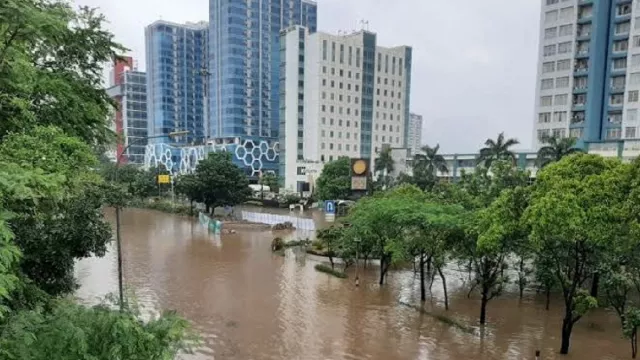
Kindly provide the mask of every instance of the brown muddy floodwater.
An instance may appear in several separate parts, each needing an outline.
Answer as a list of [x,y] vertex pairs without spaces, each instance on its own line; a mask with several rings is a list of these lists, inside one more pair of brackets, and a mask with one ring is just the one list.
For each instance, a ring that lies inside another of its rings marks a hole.
[[[572,338],[571,354],[565,357],[558,355],[561,314],[560,299],[553,299],[551,311],[544,311],[544,300],[531,292],[522,302],[514,295],[506,294],[489,302],[488,325],[483,332],[468,333],[404,306],[400,302],[419,304],[418,281],[411,270],[391,270],[387,284],[380,288],[376,282],[377,268],[371,267],[365,271],[360,288],[354,286],[352,272],[349,279],[339,279],[315,271],[316,258],[288,250],[285,257],[272,254],[269,247],[273,236],[270,232],[242,230],[236,234],[217,236],[210,234],[195,220],[147,210],[126,209],[122,217],[125,282],[145,311],[152,314],[162,309],[174,309],[190,321],[203,339],[202,349],[184,359],[382,359],[436,359],[440,360],[485,359],[534,359],[535,349],[541,349],[543,359],[568,359],[593,360],[630,358],[630,346],[622,337],[617,317],[601,309],[578,321]],[[78,263],[76,272],[81,285],[77,295],[88,304],[117,289],[116,259],[112,250],[105,258],[87,259]],[[446,314],[465,324],[475,326],[479,315],[479,299],[467,299],[457,268],[453,266],[448,272],[452,309]],[[433,285],[433,297],[426,305],[429,310],[443,313],[440,282]],[[107,210],[107,216],[113,222],[113,211]]]

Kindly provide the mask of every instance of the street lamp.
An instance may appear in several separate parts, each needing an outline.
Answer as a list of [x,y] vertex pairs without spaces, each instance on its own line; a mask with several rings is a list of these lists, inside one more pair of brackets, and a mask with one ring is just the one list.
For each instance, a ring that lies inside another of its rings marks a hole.
[[358,287],[359,287],[359,283],[358,264],[358,253],[359,247],[361,240],[357,238],[353,241],[356,243],[356,259],[355,282],[355,286]]
[[[124,306],[123,283],[122,251],[121,241],[120,208],[120,204],[116,202],[116,240],[117,248],[118,270],[118,285],[120,309],[122,311]],[[129,143],[120,154],[117,154],[115,174],[115,182],[118,183],[118,175],[122,157],[130,147],[140,141],[157,138],[168,137],[172,137],[189,134],[189,131],[179,131],[167,134],[155,135],[136,138],[136,140]]]

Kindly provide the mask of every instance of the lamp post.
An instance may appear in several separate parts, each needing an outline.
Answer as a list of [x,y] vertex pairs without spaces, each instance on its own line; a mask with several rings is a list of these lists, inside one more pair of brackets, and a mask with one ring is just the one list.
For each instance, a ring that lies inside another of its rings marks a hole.
[[[118,271],[118,280],[119,302],[120,310],[122,311],[124,306],[123,283],[122,249],[121,242],[121,236],[120,213],[121,211],[119,202],[116,205],[116,241],[117,249]],[[139,138],[136,138],[136,141],[130,142],[123,150],[120,154],[117,154],[115,174],[115,182],[118,183],[118,175],[122,157],[127,151],[129,147],[140,141],[145,140],[164,137],[173,137],[188,134],[188,131],[181,131],[177,132],[174,132],[167,134],[147,136]]]
[[361,240],[359,239],[355,239],[354,241],[356,244],[356,258],[355,263],[356,261],[355,278],[355,286],[358,287],[359,287],[359,282],[358,263],[359,247]]

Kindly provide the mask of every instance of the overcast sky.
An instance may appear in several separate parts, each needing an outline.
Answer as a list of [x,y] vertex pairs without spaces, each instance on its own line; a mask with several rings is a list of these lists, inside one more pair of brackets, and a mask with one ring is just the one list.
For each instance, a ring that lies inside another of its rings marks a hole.
[[[431,145],[440,144],[443,152],[450,153],[476,152],[488,137],[494,138],[503,130],[508,137],[515,137],[521,141],[520,149],[531,149],[534,103],[540,0],[318,0],[318,30],[335,33],[339,30],[354,30],[360,19],[369,20],[369,30],[378,33],[378,46],[409,45],[413,47],[411,110],[424,116],[423,143]],[[75,0],[77,4],[99,7],[109,20],[110,29],[121,43],[131,50],[130,55],[137,59],[140,68],[144,70],[144,27],[157,19],[179,22],[208,20],[208,0]]]

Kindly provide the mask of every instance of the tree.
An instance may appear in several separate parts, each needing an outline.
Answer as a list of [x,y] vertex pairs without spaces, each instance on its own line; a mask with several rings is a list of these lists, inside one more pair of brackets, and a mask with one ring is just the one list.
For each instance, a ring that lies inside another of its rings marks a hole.
[[571,335],[575,323],[580,320],[587,311],[597,305],[596,299],[590,295],[585,283],[611,252],[619,237],[624,237],[625,221],[622,205],[627,193],[625,184],[628,168],[617,160],[605,159],[597,155],[574,154],[547,166],[538,173],[536,184],[524,217],[531,229],[530,239],[532,247],[538,255],[546,258],[563,293],[565,310],[562,325],[561,354],[568,354]]
[[338,159],[325,164],[321,173],[316,182],[317,197],[322,200],[334,200],[347,198],[351,193],[350,162],[349,157],[341,157]]
[[260,177],[260,181],[259,181],[261,185],[268,186],[272,192],[278,193],[279,192],[280,180],[278,176],[277,176],[273,173],[266,173]]
[[185,174],[178,177],[177,178],[174,189],[177,194],[181,194],[185,196],[189,199],[190,205],[190,209],[191,215],[193,212],[193,202],[202,202],[204,190],[203,185],[195,174]]
[[107,118],[113,104],[103,87],[103,65],[125,49],[113,41],[113,35],[104,29],[105,19],[93,9],[82,7],[75,12],[65,0],[6,0],[0,6],[0,119],[0,138],[12,132],[18,132],[37,125],[55,125],[68,134],[78,137],[91,144],[103,144],[113,140],[113,135],[107,125]]
[[521,186],[514,189],[505,189],[491,205],[485,209],[478,211],[470,226],[465,240],[461,244],[459,251],[461,257],[465,263],[470,265],[475,278],[475,283],[478,287],[481,295],[480,324],[484,325],[486,321],[486,311],[488,302],[502,293],[504,284],[508,282],[508,278],[503,274],[507,268],[507,258],[512,252],[517,251],[518,246],[527,235],[521,224],[521,217],[526,208],[528,195],[527,190]]
[[395,213],[392,223],[404,236],[394,238],[390,246],[396,258],[400,260],[414,260],[418,258],[420,278],[420,289],[421,301],[426,301],[425,277],[425,265],[432,262],[442,281],[445,300],[445,310],[449,308],[446,278],[442,270],[446,264],[452,245],[456,243],[458,238],[462,233],[462,216],[464,212],[461,206],[442,204],[429,200],[420,189],[415,187],[405,187],[401,194],[405,197],[406,207],[405,211]]
[[94,359],[98,360],[117,359],[173,359],[179,351],[190,351],[195,339],[186,321],[170,312],[165,313],[161,317],[142,322],[133,310],[115,311],[104,305],[89,308],[62,300],[55,302],[50,311],[38,309],[13,313],[0,328],[0,359],[31,359],[35,360],[56,359]]
[[106,200],[102,179],[97,173],[91,170],[98,164],[89,147],[79,139],[65,135],[60,129],[49,127],[36,127],[28,132],[8,135],[0,145],[0,162],[15,164],[28,171],[53,176],[60,176],[60,196],[40,198],[36,201],[24,201],[20,198],[5,201],[6,208],[13,214],[9,224],[15,236],[14,240],[23,253],[20,263],[20,270],[40,288],[52,295],[57,295],[72,292],[76,287],[74,276],[74,263],[76,259],[97,255],[103,255],[111,238],[111,227],[103,218],[102,207]]
[[387,147],[382,149],[378,156],[375,160],[375,170],[378,174],[378,179],[383,185],[383,187],[387,188],[391,186],[393,179],[392,174],[394,170],[394,166],[395,162],[392,156],[392,149],[389,147]]
[[443,173],[447,173],[449,172],[446,161],[442,155],[438,154],[439,148],[439,143],[435,147],[431,147],[426,145],[421,148],[422,153],[414,154],[414,171],[417,167],[417,169],[424,170],[430,174],[436,175],[438,171]]
[[231,155],[225,152],[213,152],[208,154],[207,158],[199,162],[195,172],[195,176],[202,190],[201,196],[206,208],[206,212],[213,211],[216,207],[225,206],[232,206],[242,203],[251,195],[251,191],[249,187],[249,182],[243,171],[232,162]]
[[552,162],[559,161],[564,157],[583,150],[575,148],[577,138],[561,138],[554,136],[550,137],[546,136],[542,138],[542,143],[547,144],[538,150],[536,163],[537,162],[537,167],[542,168]]
[[317,237],[323,243],[327,250],[326,254],[329,259],[332,269],[334,269],[334,257],[336,256],[338,244],[340,243],[341,239],[344,235],[344,231],[342,227],[335,225],[333,225],[327,228],[319,230]]
[[507,160],[514,164],[515,164],[516,158],[515,154],[509,149],[513,146],[519,144],[518,140],[513,138],[505,140],[504,132],[501,132],[496,140],[488,139],[485,142],[485,147],[481,149],[477,160],[478,164],[483,164],[486,168],[490,168],[493,162],[497,160]]

